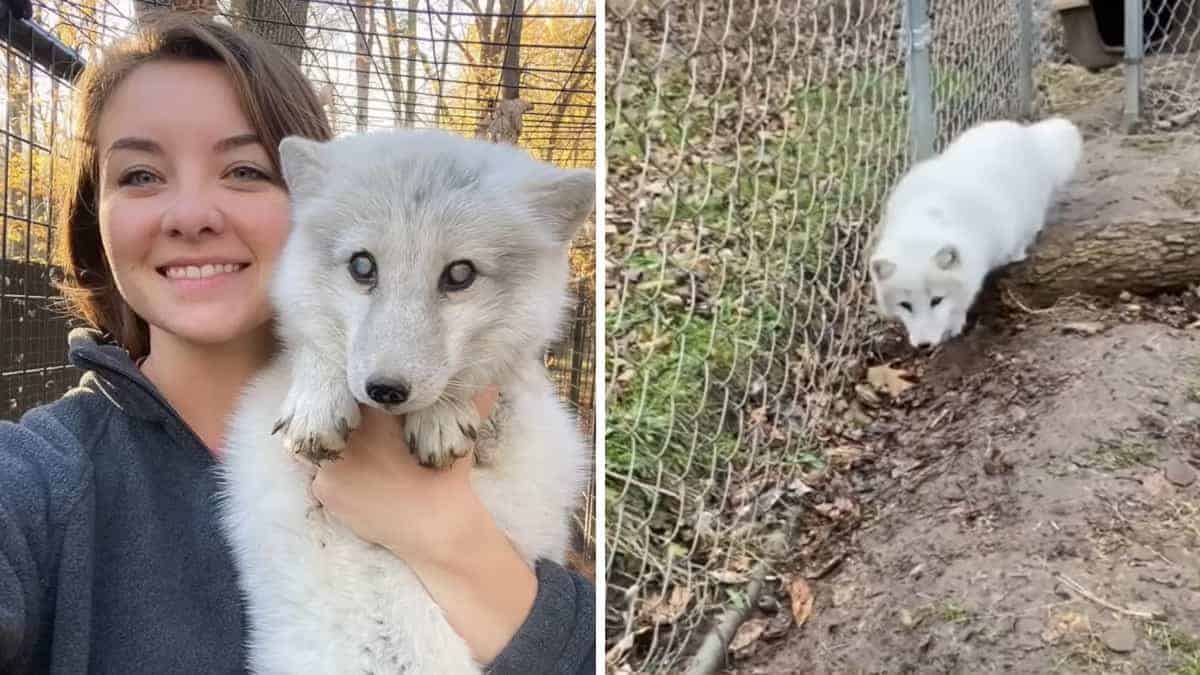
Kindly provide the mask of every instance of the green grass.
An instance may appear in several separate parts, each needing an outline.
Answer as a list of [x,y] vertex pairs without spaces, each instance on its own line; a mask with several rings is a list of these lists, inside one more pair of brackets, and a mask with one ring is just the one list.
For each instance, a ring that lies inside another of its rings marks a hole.
[[[606,310],[608,382],[618,369],[623,384],[608,391],[606,445],[609,505],[629,509],[626,475],[645,485],[657,485],[661,474],[697,485],[731,465],[748,462],[751,448],[736,415],[747,391],[758,385],[776,393],[786,383],[785,352],[792,363],[806,338],[791,331],[803,331],[810,309],[806,303],[814,284],[825,288],[811,307],[817,325],[827,321],[840,290],[831,279],[848,280],[856,270],[839,270],[850,242],[833,234],[864,230],[899,168],[905,153],[901,75],[871,76],[850,73],[845,79],[793,91],[786,109],[776,111],[768,127],[746,125],[741,138],[734,135],[740,104],[729,87],[715,97],[697,92],[690,108],[683,109],[690,87],[686,70],[660,72],[660,111],[651,111],[656,86],[647,77],[630,85],[637,94],[622,101],[620,120],[613,96],[608,99],[610,184],[621,175],[638,176],[647,157],[651,163],[644,179],[656,192],[644,211],[636,241],[631,233],[609,238],[607,258],[623,263],[620,275],[642,274],[628,289],[619,308]],[[770,461],[775,465],[821,465],[812,447],[776,439]],[[703,271],[702,289],[710,310],[706,313],[690,308],[690,287],[676,284],[677,275]]]
[[1164,624],[1150,624],[1147,628],[1150,639],[1171,656],[1173,669],[1169,671],[1169,675],[1200,675],[1200,637],[1191,635],[1177,628]]
[[1091,450],[1090,455],[1092,460],[1101,467],[1110,471],[1126,469],[1141,465],[1149,465],[1156,461],[1159,455],[1158,448],[1153,444],[1144,440],[1133,438],[1120,438],[1122,439],[1100,441],[1098,447]]

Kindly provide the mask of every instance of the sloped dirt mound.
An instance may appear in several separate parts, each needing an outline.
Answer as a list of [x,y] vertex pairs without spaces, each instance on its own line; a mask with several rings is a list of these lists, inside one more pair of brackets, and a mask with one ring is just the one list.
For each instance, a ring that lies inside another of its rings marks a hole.
[[[1103,311],[1081,310],[1005,320],[1000,327],[982,325],[922,363],[901,364],[921,379],[869,428],[863,441],[874,448],[869,466],[853,473],[853,491],[874,515],[852,534],[833,572],[808,581],[816,600],[807,622],[729,665],[744,672],[822,671],[1095,672],[1200,673],[1200,343],[1197,297],[1187,296],[1139,307],[1128,302]],[[796,575],[813,562],[797,560]]]

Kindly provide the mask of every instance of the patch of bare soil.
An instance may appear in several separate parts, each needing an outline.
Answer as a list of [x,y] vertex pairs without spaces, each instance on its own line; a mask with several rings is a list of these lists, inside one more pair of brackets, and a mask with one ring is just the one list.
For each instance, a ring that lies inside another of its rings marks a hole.
[[873,450],[852,488],[871,516],[849,539],[832,574],[808,582],[814,598],[810,617],[773,647],[765,642],[735,667],[752,672],[823,670],[999,672],[1196,672],[1200,665],[1200,336],[1200,331],[1144,319],[1146,315],[1179,316],[1178,326],[1200,311],[1200,298],[1190,297],[1147,303],[1033,316],[1023,326],[1013,318],[982,325],[922,363],[897,363],[920,381],[901,396],[897,407],[882,413],[863,439]]

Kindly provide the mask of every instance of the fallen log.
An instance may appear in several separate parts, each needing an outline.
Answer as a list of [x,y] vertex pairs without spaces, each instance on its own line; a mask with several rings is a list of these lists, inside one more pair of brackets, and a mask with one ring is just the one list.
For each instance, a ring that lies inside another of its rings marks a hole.
[[997,271],[994,282],[1003,297],[1010,293],[1029,308],[1045,307],[1074,294],[1113,298],[1124,291],[1146,296],[1183,290],[1200,283],[1200,147],[1191,136],[1169,135],[1165,136],[1106,136],[1086,140],[1080,171],[1058,201],[1027,259]]
[[1195,216],[1159,218],[1148,214],[1145,218],[1121,222],[1101,221],[1062,223],[1046,228],[1027,260],[1007,267],[997,279],[1001,292],[1010,292],[1029,307],[1046,307],[1061,298],[1077,294],[1112,298],[1125,291],[1146,296],[1186,289],[1200,282],[1200,213]]

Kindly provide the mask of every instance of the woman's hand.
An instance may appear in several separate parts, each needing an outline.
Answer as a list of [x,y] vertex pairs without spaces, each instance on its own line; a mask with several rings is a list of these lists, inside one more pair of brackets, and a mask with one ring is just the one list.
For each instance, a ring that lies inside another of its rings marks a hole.
[[[478,662],[488,663],[502,650],[519,628],[532,607],[537,587],[535,573],[525,564],[476,495],[469,480],[473,461],[470,456],[459,460],[449,469],[438,471],[420,466],[404,442],[401,420],[373,408],[364,408],[361,426],[351,434],[348,447],[339,460],[325,464],[316,472],[311,491],[327,512],[365,540],[382,545],[409,564],[446,615],[452,627],[464,638]],[[487,389],[473,400],[482,418],[487,419],[498,397],[495,387]]]

